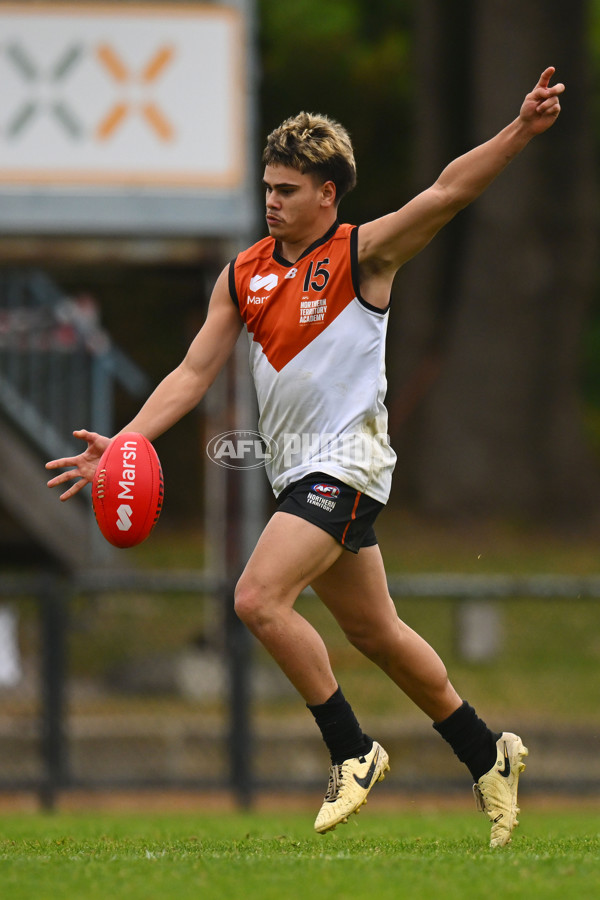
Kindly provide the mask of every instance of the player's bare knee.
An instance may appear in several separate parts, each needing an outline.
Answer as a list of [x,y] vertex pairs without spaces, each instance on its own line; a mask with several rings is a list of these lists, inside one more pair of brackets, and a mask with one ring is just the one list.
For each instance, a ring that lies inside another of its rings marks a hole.
[[236,614],[254,634],[258,634],[277,619],[277,604],[273,603],[271,598],[263,586],[251,579],[242,576],[239,581],[234,594],[234,607]]
[[256,586],[242,576],[238,582],[234,595],[234,607],[236,614],[246,625],[250,626],[260,615],[260,611],[262,604],[260,594]]

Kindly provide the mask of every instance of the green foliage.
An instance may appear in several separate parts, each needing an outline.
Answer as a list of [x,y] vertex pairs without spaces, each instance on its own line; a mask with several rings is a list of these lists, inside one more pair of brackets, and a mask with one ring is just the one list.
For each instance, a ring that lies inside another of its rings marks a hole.
[[371,807],[360,818],[324,837],[313,834],[311,814],[250,815],[86,816],[59,815],[52,818],[5,816],[0,820],[0,859],[3,893],[13,900],[52,900],[59,896],[67,900],[105,900],[109,897],[145,900],[164,898],[219,900],[226,897],[236,900],[295,900],[299,898],[364,898],[429,900],[441,892],[449,900],[469,900],[489,895],[491,884],[505,897],[552,898],[599,896],[600,888],[600,818],[596,812],[567,813],[554,811],[523,813],[521,829],[509,847],[491,852],[487,847],[488,825],[483,816],[435,811],[416,813],[376,815]]

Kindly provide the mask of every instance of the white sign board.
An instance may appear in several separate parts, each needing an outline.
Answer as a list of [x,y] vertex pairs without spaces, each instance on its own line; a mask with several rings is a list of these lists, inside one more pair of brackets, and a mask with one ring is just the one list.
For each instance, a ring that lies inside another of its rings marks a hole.
[[243,18],[239,8],[178,3],[146,4],[82,2],[72,3],[0,3],[0,193],[48,187],[51,192],[73,189],[107,190],[107,196],[120,190],[153,191],[192,189],[212,193],[223,191],[231,203],[231,192],[242,190],[247,173],[247,136],[246,53]]

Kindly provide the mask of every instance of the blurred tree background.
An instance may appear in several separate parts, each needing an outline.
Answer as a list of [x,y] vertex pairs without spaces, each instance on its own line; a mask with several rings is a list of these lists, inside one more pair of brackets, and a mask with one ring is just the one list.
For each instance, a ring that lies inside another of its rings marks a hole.
[[532,144],[473,207],[459,215],[398,277],[393,293],[388,356],[390,432],[400,458],[392,501],[408,502],[418,510],[456,518],[497,514],[571,525],[596,522],[599,495],[597,426],[600,379],[598,361],[597,236],[598,99],[594,87],[600,53],[598,1],[551,2],[411,0],[299,0],[291,5],[261,0],[262,137],[282,119],[302,109],[325,112],[343,122],[353,135],[358,167],[358,188],[342,204],[341,219],[361,223],[391,210],[431,183],[449,160],[492,135],[516,116],[523,97],[547,65],[555,65],[558,78],[568,85],[558,126]]

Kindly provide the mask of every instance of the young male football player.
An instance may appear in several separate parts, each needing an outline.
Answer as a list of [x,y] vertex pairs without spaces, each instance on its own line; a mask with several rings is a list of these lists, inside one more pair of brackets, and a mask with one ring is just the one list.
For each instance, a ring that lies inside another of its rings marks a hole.
[[[387,751],[362,730],[335,677],[322,638],[294,608],[299,593],[310,584],[335,617],[349,640],[377,665],[423,710],[471,773],[478,805],[491,819],[491,846],[506,845],[517,822],[517,787],[527,751],[518,735],[492,732],[454,688],[437,653],[399,618],[387,589],[386,575],[372,524],[388,499],[395,458],[386,436],[384,348],[390,293],[394,276],[460,210],[477,198],[533,137],[547,130],[558,117],[563,84],[549,85],[555,69],[549,67],[526,97],[516,119],[490,140],[451,162],[433,184],[397,211],[357,227],[338,223],[338,205],[357,179],[352,147],[347,131],[328,117],[301,113],[270,133],[264,153],[267,237],[237,256],[216,281],[205,322],[181,364],[162,381],[127,428],[154,440],[198,404],[231,353],[242,327],[248,332],[250,365],[258,397],[259,427],[280,449],[267,470],[278,504],[238,582],[235,603],[237,614],[276,660],[312,712],[331,755],[329,786],[314,826],[319,833],[331,830],[359,808],[389,767]],[[48,481],[50,487],[78,479],[60,498],[66,500],[91,481],[108,438],[83,430],[74,433],[89,445],[81,455],[48,462],[48,468],[74,467]]]

